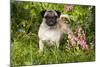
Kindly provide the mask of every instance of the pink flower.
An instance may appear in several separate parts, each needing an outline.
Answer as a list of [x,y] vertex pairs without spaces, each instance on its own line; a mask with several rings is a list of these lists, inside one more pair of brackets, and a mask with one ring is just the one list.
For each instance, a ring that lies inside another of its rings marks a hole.
[[73,9],[73,5],[69,4],[68,5],[64,5],[64,10],[67,11],[71,11]]

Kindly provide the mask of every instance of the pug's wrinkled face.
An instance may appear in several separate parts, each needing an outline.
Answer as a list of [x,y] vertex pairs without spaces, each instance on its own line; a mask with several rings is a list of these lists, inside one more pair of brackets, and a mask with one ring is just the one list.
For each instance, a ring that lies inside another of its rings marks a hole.
[[41,12],[41,13],[43,17],[45,20],[44,22],[49,26],[55,26],[57,24],[57,20],[60,16],[60,12],[59,11],[51,10],[45,11],[47,10]]

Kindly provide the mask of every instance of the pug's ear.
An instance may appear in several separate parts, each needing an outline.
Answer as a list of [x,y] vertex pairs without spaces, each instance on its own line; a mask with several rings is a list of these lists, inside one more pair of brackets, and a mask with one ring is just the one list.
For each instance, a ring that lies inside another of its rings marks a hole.
[[60,11],[54,10],[57,12],[58,16],[59,18],[61,14],[61,12]]
[[43,10],[42,12],[41,10],[41,16],[44,17],[44,15],[46,11],[47,10]]

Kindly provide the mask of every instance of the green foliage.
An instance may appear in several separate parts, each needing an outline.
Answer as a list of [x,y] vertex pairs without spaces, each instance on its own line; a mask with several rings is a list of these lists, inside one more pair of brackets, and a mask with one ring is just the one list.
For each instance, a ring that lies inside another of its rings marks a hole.
[[[86,6],[78,5],[74,6],[73,10],[68,12],[64,10],[64,4],[56,4],[48,3],[24,2],[18,2],[13,1],[15,2],[11,2],[11,65],[13,66],[18,65],[28,65],[45,64],[50,64],[54,63],[54,64],[58,63],[75,62],[79,62],[94,61],[95,59],[95,51],[94,47],[95,41],[95,17],[94,19],[95,13],[95,7],[93,6]],[[74,32],[77,25],[78,24],[80,24],[83,28],[85,32],[87,41],[90,48],[88,51],[84,51],[82,50],[78,47],[77,46],[70,49],[66,49],[67,42],[66,41],[66,37],[64,41],[65,42],[61,45],[60,49],[57,49],[53,47],[49,47],[45,46],[44,52],[42,54],[38,54],[38,34],[37,36],[39,26],[42,20],[42,18],[40,12],[43,10],[51,10],[49,9],[58,10],[63,14],[67,14],[69,15],[71,19],[70,26]]]
[[86,52],[80,49],[77,46],[70,49],[67,49],[65,48],[66,44],[62,44],[64,45],[59,49],[57,49],[53,46],[51,47],[45,46],[44,48],[44,52],[40,54],[38,52],[38,41],[37,37],[36,37],[31,33],[29,34],[25,34],[27,35],[20,34],[20,35],[17,40],[16,38],[13,43],[10,45],[12,45],[11,50],[11,64],[12,66],[16,65],[20,66],[18,65],[30,65],[45,64],[50,64],[54,63],[52,64],[63,63],[82,62],[90,61],[94,61],[95,60],[94,56],[95,58],[95,53],[93,49],[90,49],[90,50]]

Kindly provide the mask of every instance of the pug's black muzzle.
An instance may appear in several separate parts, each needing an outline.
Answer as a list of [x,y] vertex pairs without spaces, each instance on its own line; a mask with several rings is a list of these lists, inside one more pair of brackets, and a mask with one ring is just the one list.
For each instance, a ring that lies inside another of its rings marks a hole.
[[49,26],[55,26],[57,23],[57,19],[55,18],[48,18],[50,19],[46,19],[46,24]]

